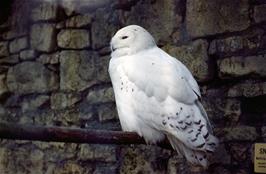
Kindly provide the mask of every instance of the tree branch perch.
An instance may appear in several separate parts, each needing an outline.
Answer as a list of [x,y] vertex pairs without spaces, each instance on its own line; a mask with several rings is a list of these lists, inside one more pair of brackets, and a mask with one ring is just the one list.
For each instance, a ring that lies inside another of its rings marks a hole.
[[[143,138],[137,135],[136,133],[132,132],[113,131],[103,130],[82,129],[76,128],[59,127],[55,126],[41,126],[27,125],[11,123],[6,123],[0,122],[0,139],[24,140],[38,141],[51,142],[58,142],[77,143],[100,144],[115,144],[119,145],[140,144],[146,144]],[[164,139],[164,141],[157,144],[160,147],[168,149],[172,149],[168,141]]]

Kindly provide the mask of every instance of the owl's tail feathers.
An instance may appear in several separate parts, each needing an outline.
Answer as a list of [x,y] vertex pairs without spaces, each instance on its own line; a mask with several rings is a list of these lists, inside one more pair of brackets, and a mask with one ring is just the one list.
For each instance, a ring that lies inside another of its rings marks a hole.
[[[206,151],[195,150],[190,148],[185,145],[175,137],[172,135],[167,135],[168,139],[174,150],[176,150],[178,153],[183,155],[191,164],[196,165],[200,165],[204,167],[205,168],[209,167],[208,166],[207,152],[212,152],[214,151],[216,147],[212,146],[214,145],[208,146],[206,147]],[[218,141],[216,137],[212,136],[210,136],[210,138],[209,142],[216,143],[214,144],[218,145]]]

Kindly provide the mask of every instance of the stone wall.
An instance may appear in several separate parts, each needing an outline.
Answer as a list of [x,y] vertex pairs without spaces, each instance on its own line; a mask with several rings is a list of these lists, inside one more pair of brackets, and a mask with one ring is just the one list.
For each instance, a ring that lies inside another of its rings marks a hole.
[[[0,117],[2,121],[13,122],[24,124],[65,126],[89,129],[121,130],[116,112],[112,88],[107,70],[110,55],[109,42],[112,36],[119,28],[131,24],[137,24],[142,26],[152,33],[160,47],[186,64],[200,84],[203,96],[203,103],[214,126],[215,132],[221,141],[221,145],[211,161],[211,165],[206,173],[232,173],[247,174],[253,172],[252,155],[254,142],[266,142],[266,56],[266,2],[261,0],[135,0],[113,1],[109,0],[89,1],[51,1],[43,1],[13,0],[12,11],[1,13],[0,38]],[[0,140],[0,174],[72,174],[155,173],[173,174],[178,173],[192,173],[188,164],[174,152],[153,146],[138,145],[130,146],[100,145]]]

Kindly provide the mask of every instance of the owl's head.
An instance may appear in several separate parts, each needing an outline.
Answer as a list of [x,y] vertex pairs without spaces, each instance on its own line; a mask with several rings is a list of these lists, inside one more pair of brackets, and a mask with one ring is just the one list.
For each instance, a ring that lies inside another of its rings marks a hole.
[[112,57],[119,57],[127,55],[131,55],[139,52],[153,47],[156,46],[154,39],[149,32],[148,32],[143,28],[139,26],[135,25],[130,25],[128,26],[123,28],[118,31],[117,32],[113,37],[110,44],[112,52]]

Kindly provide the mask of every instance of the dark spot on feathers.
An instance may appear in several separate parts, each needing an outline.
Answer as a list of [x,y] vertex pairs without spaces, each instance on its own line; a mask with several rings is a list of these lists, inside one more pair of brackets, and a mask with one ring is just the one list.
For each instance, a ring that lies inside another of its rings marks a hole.
[[195,124],[199,125],[201,122],[201,120],[197,121],[194,121]]
[[183,130],[184,130],[188,127],[186,125],[183,127],[180,128]]
[[191,138],[191,142],[194,142],[198,139],[196,138],[192,139]]
[[209,153],[213,154],[213,151],[211,151],[207,149],[206,152]]
[[195,147],[199,148],[202,148],[205,144],[204,142],[203,144],[201,144]]
[[200,134],[200,133],[199,131],[196,135],[197,138]]
[[187,115],[186,117],[187,119],[190,118],[190,115]]
[[123,82],[121,82],[121,85],[123,85]]
[[179,124],[182,124],[184,122],[182,121],[178,121]]
[[180,130],[181,129],[177,126],[175,126],[176,128]]
[[213,146],[217,145],[214,143],[208,143],[208,145]]
[[132,87],[132,92],[134,92],[134,89]]
[[189,134],[193,132],[193,130],[191,130],[187,132],[189,133]]
[[171,123],[170,126],[171,127],[173,128],[174,127]]
[[166,125],[166,121],[164,119],[162,122],[163,125]]
[[171,117],[167,117],[168,121],[170,118]]
[[209,135],[209,133],[207,131],[206,135],[202,136],[206,139]]
[[189,126],[193,123],[191,121],[189,122],[184,122]]
[[123,90],[122,86],[121,89],[122,90]]
[[152,65],[156,64],[152,62]]
[[200,158],[198,159],[201,161],[204,159]]
[[207,157],[205,153],[203,157],[205,160]]

